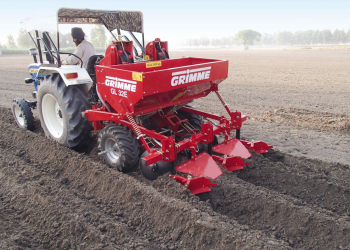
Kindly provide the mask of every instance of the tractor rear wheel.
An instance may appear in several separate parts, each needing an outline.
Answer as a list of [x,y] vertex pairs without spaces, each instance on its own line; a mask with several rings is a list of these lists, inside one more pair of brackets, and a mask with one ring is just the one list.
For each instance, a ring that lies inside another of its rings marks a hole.
[[14,117],[19,127],[23,129],[34,130],[35,126],[34,125],[34,119],[32,111],[30,107],[27,102],[23,99],[18,98],[13,100],[11,109]]
[[41,81],[38,93],[38,111],[42,127],[47,137],[61,144],[72,148],[77,146],[88,138],[92,128],[87,119],[82,117],[82,112],[90,108],[90,104],[87,100],[87,94],[77,86],[69,86],[68,88],[58,73],[45,77],[45,80]]
[[125,126],[115,124],[111,124],[102,129],[99,134],[98,143],[98,148],[100,152],[103,156],[109,166],[116,169],[121,172],[127,172],[133,169],[137,164],[139,160],[140,152],[139,145],[134,134],[130,129]]

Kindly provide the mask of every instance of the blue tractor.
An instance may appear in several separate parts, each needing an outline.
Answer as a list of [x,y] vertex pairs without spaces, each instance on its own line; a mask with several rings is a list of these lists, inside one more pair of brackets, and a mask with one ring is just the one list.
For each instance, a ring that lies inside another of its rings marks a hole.
[[[30,64],[28,68],[31,77],[24,80],[28,84],[33,83],[35,88],[31,95],[38,100],[33,102],[19,98],[12,101],[12,112],[17,123],[22,129],[34,130],[34,120],[32,109],[37,108],[41,124],[46,136],[60,144],[70,147],[75,147],[79,145],[87,139],[92,129],[92,125],[82,116],[82,112],[91,108],[92,105],[97,103],[99,99],[96,89],[95,66],[103,56],[98,54],[90,57],[87,67],[83,66],[83,61],[77,56],[71,53],[65,53],[60,50],[59,37],[59,33],[57,30],[57,43],[53,42],[48,32],[40,33],[36,30],[34,37],[29,33],[36,47],[30,50],[34,63]],[[142,39],[144,45],[143,22],[142,13],[137,11],[107,11],[84,9],[76,9],[62,8],[58,10],[57,17],[58,24],[102,24],[110,31],[115,40],[119,40],[112,33],[113,29],[118,31],[118,37],[122,37],[120,33],[121,29],[129,32],[132,37],[136,38],[132,32],[137,32],[142,33]],[[66,54],[77,57],[80,61],[80,65],[61,65],[61,54]]]

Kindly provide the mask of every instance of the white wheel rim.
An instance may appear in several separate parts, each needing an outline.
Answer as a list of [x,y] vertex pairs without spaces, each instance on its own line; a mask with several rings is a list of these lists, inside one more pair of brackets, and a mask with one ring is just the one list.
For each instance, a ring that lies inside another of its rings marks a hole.
[[114,149],[113,151],[109,152],[108,152],[106,156],[113,162],[117,162],[119,160],[121,153],[118,145],[114,138],[107,138],[105,142],[105,151],[109,151],[110,149]]
[[24,116],[23,113],[22,109],[17,105],[14,108],[14,110],[15,116],[19,124],[23,127],[25,125],[25,121],[23,117]]
[[42,100],[42,113],[44,121],[45,124],[49,132],[53,137],[58,139],[62,136],[63,132],[64,124],[62,111],[60,106],[56,99],[53,95],[49,94],[45,94]]

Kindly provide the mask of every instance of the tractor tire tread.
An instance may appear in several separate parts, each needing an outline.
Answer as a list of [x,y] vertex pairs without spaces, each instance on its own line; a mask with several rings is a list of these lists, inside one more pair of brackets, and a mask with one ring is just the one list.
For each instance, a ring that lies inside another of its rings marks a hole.
[[113,136],[116,140],[120,149],[121,154],[120,159],[117,163],[111,163],[106,159],[105,159],[110,166],[116,169],[121,172],[127,172],[133,169],[137,164],[139,159],[140,153],[139,145],[133,132],[128,128],[119,124],[110,124],[101,130],[98,139],[98,147],[99,151],[103,151],[104,149],[102,146],[102,137],[106,134]]
[[43,118],[41,112],[41,100],[42,94],[40,91],[41,88],[46,86],[59,96],[54,97],[62,101],[62,109],[65,109],[65,111],[67,122],[67,131],[63,139],[58,141],[59,143],[71,148],[73,148],[79,145],[85,141],[89,137],[92,127],[88,120],[82,117],[81,113],[86,110],[91,108],[91,106],[87,99],[87,95],[77,86],[67,86],[61,78],[59,74],[53,74],[44,78],[39,89],[38,100],[39,114],[42,126],[46,135],[50,138],[55,140],[50,134],[47,129]]
[[12,103],[12,109],[11,109],[14,116],[15,116],[14,106],[16,105],[21,109],[24,116],[23,118],[24,120],[24,124],[23,126],[18,123],[17,119],[16,118],[16,123],[22,128],[32,131],[35,129],[35,125],[34,118],[32,111],[26,100],[25,100],[21,98],[16,98],[18,99],[14,99]]

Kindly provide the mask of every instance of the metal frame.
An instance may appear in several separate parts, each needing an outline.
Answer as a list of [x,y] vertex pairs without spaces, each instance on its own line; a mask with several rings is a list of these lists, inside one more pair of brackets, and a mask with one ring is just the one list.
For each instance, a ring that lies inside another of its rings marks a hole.
[[[89,121],[93,122],[95,131],[101,129],[107,124],[111,122],[125,126],[133,131],[141,147],[150,154],[141,159],[143,166],[150,167],[159,161],[173,163],[178,157],[179,153],[186,150],[192,153],[191,159],[186,162],[175,167],[177,171],[189,174],[189,178],[174,174],[170,176],[183,185],[195,194],[211,191],[209,187],[217,185],[209,180],[219,177],[222,173],[217,163],[221,165],[228,171],[235,171],[241,169],[247,164],[241,159],[251,157],[249,150],[259,153],[264,153],[272,147],[263,142],[248,142],[239,139],[239,132],[242,124],[247,118],[238,111],[232,112],[218,91],[218,84],[227,77],[228,67],[228,62],[223,60],[196,58],[182,58],[159,61],[154,64],[143,63],[118,65],[102,65],[96,67],[97,83],[99,91],[110,111],[104,106],[100,107],[96,105],[90,110],[84,111],[83,114]],[[190,129],[186,130],[192,136],[181,141],[176,142],[172,135],[166,135],[146,128],[136,122],[134,118],[154,112],[159,113],[151,117],[160,118],[159,128],[170,128],[178,138],[185,134],[180,129],[188,127],[188,120],[181,120],[176,114],[176,106],[180,106],[182,111],[198,115],[209,121],[201,125],[200,131]],[[214,91],[229,117],[215,115],[210,113],[182,106],[191,100],[209,95],[207,94]],[[134,89],[125,90],[125,96],[115,96],[117,89],[134,83]],[[204,152],[196,156],[198,144],[208,144],[208,153]],[[217,145],[213,145],[216,134],[224,136],[224,142]],[[182,80],[182,84],[175,84],[175,79]],[[236,137],[231,137],[231,131],[236,131]],[[194,74],[205,76],[204,78],[196,78]],[[214,151],[225,156],[212,155]],[[195,81],[184,83],[190,79],[195,79]],[[191,77],[188,72],[195,72]]]

